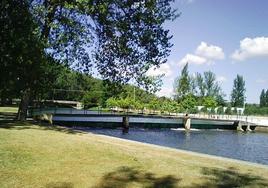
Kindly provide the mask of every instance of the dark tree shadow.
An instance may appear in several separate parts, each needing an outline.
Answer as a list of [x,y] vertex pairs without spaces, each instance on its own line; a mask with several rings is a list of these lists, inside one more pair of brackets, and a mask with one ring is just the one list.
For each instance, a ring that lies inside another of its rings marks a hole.
[[0,112],[0,123],[9,122],[13,121],[16,117],[16,113],[4,112]]
[[[45,122],[31,121],[27,121],[21,122],[23,121],[9,120],[0,120],[0,130],[1,128],[5,129],[22,130],[31,129],[35,129],[47,131],[57,131],[62,133],[73,134],[85,134],[87,133],[79,130],[75,130],[71,128],[64,127],[53,125],[50,124]],[[39,127],[36,127],[37,126]]]
[[143,187],[152,188],[176,188],[179,182],[181,180],[171,175],[160,177],[158,177],[154,174],[150,173],[142,172],[135,168],[123,166],[119,168],[115,171],[108,173],[102,177],[102,178],[98,185],[97,185],[92,188],[124,188],[131,184],[131,183],[135,183],[143,185]]
[[[46,122],[42,121],[31,120],[23,121],[16,121],[16,113],[2,112],[0,112],[0,128],[11,129],[17,130],[34,129],[56,131],[69,134],[84,134],[85,132],[65,127],[55,126],[57,125],[52,125]],[[39,126],[39,128],[37,128],[33,125]]]
[[190,188],[209,187],[226,188],[239,187],[246,187],[244,186],[251,187],[268,187],[268,180],[263,178],[259,176],[253,175],[250,173],[240,173],[234,168],[225,169],[213,168],[206,168],[206,167],[202,169],[202,173],[206,176],[206,183],[202,184],[195,184],[191,186],[190,187]]

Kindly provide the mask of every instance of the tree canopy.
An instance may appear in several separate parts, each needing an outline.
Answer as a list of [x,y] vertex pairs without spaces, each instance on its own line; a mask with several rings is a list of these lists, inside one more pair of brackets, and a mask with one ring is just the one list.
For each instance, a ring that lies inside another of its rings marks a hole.
[[70,1],[66,0],[60,1],[55,0],[51,1],[47,0],[42,1],[32,1],[31,6],[31,11],[39,24],[39,34],[41,39],[44,39],[47,45],[46,52],[52,55],[55,59],[72,64],[77,68],[84,70],[89,71],[92,66],[101,74],[104,79],[108,79],[113,82],[125,83],[131,80],[141,83],[145,76],[145,72],[152,66],[157,66],[166,62],[166,58],[169,54],[171,45],[169,41],[171,37],[168,30],[164,29],[163,25],[165,21],[175,19],[177,15],[175,10],[170,7],[173,0],[163,0],[133,1],[125,0],[121,1],[95,0],[91,1],[85,0]]
[[[1,71],[6,75],[1,77],[1,85],[8,82],[10,87],[1,87],[1,98],[6,98],[8,91],[17,87],[12,85],[21,86],[20,95],[15,92],[21,99],[20,111],[25,114],[30,100],[34,98],[38,95],[38,91],[37,87],[50,87],[41,79],[48,78],[41,73],[48,74],[47,70],[55,70],[48,67],[52,64],[60,63],[67,65],[74,69],[88,72],[97,71],[106,80],[110,81],[106,83],[117,83],[124,84],[131,81],[140,85],[145,86],[156,81],[147,78],[145,74],[148,69],[153,66],[158,66],[166,61],[167,56],[169,55],[172,44],[170,42],[171,36],[168,30],[163,27],[164,22],[168,20],[174,20],[177,16],[176,11],[170,7],[173,0],[164,0],[132,1],[127,0],[119,1],[113,1],[103,0],[99,1],[77,0],[73,1],[65,0],[36,0],[32,1],[26,0],[3,0],[0,5],[1,11],[0,16],[1,22],[4,27],[1,28],[1,47],[0,51],[1,55]],[[88,94],[87,101],[91,98]],[[19,79],[22,84],[18,84]]]

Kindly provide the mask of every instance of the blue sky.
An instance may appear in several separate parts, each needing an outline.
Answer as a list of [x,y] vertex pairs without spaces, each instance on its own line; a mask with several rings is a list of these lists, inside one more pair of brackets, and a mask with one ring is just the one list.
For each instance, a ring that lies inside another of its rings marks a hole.
[[185,62],[189,62],[189,70],[191,74],[211,70],[216,74],[219,81],[226,96],[225,98],[229,101],[234,79],[238,73],[243,76],[246,82],[246,92],[247,102],[254,103],[258,103],[260,93],[263,88],[268,89],[268,1],[264,0],[192,0],[177,0],[173,5],[183,14],[174,21],[170,22],[165,25],[170,31],[173,36],[172,41],[174,45],[167,64],[163,65],[158,69],[147,73],[150,74],[165,73],[162,90],[157,95],[171,96],[173,91],[173,86],[174,80],[180,73],[182,67]]

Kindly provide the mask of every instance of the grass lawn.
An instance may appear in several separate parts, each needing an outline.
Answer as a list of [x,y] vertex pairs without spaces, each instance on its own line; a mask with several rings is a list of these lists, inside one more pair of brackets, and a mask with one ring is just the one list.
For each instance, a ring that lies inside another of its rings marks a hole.
[[18,109],[18,107],[0,107],[0,113],[4,112],[9,113],[17,113]]
[[63,187],[67,188],[76,187],[112,188],[137,187],[183,187],[187,188],[202,187],[268,187],[268,166],[263,166],[243,163],[212,157],[200,156],[177,150],[157,147],[126,141],[104,136],[74,131],[59,127],[40,126],[29,123],[0,123],[0,188],[11,187]]

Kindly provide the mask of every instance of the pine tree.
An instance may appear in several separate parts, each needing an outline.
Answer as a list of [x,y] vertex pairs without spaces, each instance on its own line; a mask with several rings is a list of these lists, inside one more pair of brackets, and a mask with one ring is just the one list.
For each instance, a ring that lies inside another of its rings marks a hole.
[[260,107],[265,107],[267,105],[267,101],[265,100],[267,100],[265,90],[263,89],[260,96]]
[[[232,106],[237,107],[243,107],[245,100],[245,90],[246,92],[245,86],[245,82],[243,78],[243,76],[237,75],[237,76],[234,80],[233,90],[232,91],[231,96],[231,100]],[[267,93],[268,95],[268,92]]]

